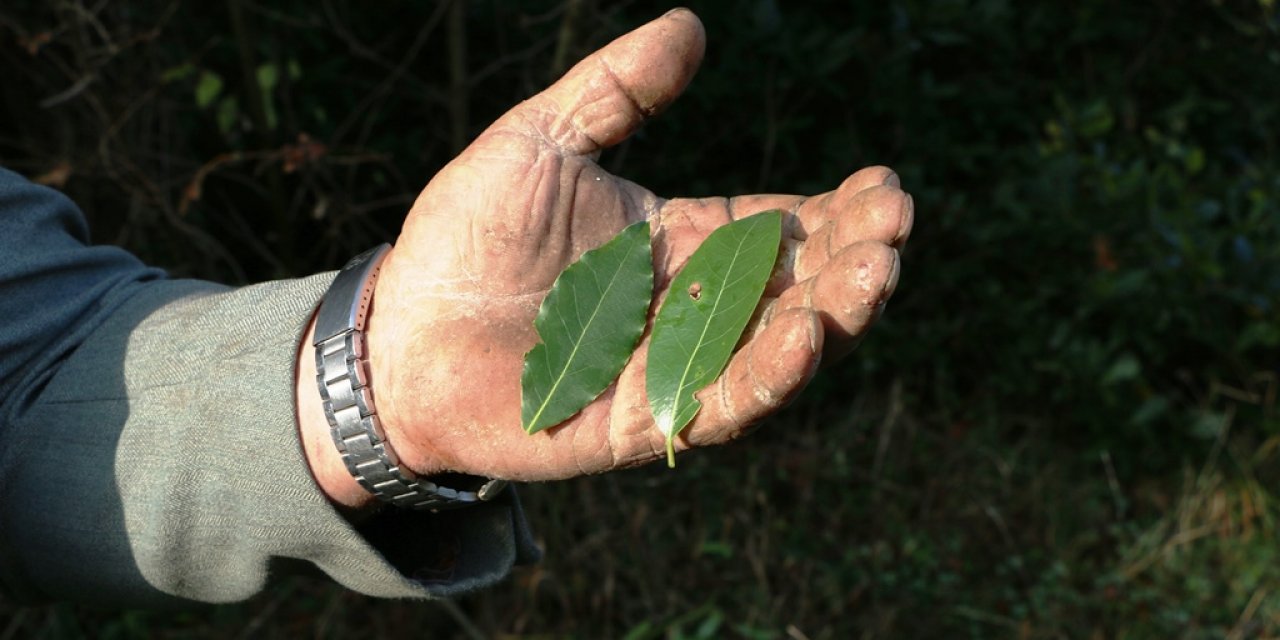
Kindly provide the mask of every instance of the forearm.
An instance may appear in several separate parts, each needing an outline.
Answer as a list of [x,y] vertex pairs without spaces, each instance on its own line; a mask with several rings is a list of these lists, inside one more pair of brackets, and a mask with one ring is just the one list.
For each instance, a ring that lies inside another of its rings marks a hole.
[[[143,606],[179,601],[225,602],[247,598],[264,587],[274,561],[290,557],[310,562],[346,586],[366,594],[387,597],[424,597],[452,594],[492,583],[535,553],[514,498],[448,515],[385,512],[356,528],[318,489],[299,441],[295,398],[298,382],[308,377],[294,371],[301,335],[330,278],[319,276],[231,290],[193,281],[152,283],[118,310],[60,365],[32,406],[4,429],[0,442],[0,520],[6,523],[0,546],[5,587],[28,599],[85,601]],[[440,566],[436,545],[459,549],[450,562]],[[437,581],[427,584],[411,577],[427,568]]]
[[93,332],[59,367],[37,399],[5,429],[3,473],[6,549],[24,565],[24,591],[39,598],[115,601],[132,604],[152,604],[174,597],[206,601],[239,600],[261,589],[271,557],[314,557],[323,566],[327,561],[324,547],[357,537],[315,490],[298,446],[292,404],[292,359],[301,327],[328,279],[323,277],[233,290],[192,281],[154,283],[144,288]]

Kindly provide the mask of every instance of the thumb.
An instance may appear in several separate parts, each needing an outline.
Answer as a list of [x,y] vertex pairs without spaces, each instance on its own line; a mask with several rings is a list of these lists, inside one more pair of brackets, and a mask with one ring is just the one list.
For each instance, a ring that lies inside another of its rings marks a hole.
[[541,138],[568,154],[588,155],[621,142],[638,128],[645,119],[661,111],[681,94],[700,65],[705,47],[705,35],[700,20],[688,9],[676,9],[612,42],[580,62],[548,89],[518,105],[497,121],[490,130],[503,129]]

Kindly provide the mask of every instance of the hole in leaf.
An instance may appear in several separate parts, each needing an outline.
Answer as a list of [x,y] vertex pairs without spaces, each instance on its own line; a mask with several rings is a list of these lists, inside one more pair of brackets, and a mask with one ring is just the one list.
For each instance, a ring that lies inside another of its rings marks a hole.
[[694,300],[699,300],[701,296],[701,292],[702,288],[700,283],[694,281],[689,287],[687,291],[688,295]]

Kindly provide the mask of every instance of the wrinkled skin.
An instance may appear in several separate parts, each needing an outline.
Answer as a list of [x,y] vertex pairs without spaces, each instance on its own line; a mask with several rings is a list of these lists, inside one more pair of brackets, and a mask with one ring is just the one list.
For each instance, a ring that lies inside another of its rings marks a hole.
[[664,437],[652,423],[645,393],[646,336],[616,383],[575,417],[530,437],[520,427],[520,381],[524,355],[538,339],[532,324],[541,301],[558,274],[586,250],[602,245],[629,223],[649,219],[654,227],[655,296],[651,319],[671,278],[712,230],[734,219],[776,207],[786,211],[783,250],[762,306],[721,379],[697,394],[704,408],[677,439],[676,450],[727,442],[790,401],[809,381],[820,361],[830,363],[847,353],[870,326],[897,284],[898,251],[911,229],[914,206],[893,172],[880,166],[857,171],[835,190],[816,196],[754,195],[731,198],[666,199],[604,170],[595,162],[601,150],[618,143],[680,95],[702,59],[705,37],[699,20],[687,10],[676,10],[619,39],[581,62],[556,84],[505,114],[432,180],[415,203],[377,284],[368,330],[374,396],[387,433],[405,465],[421,474],[450,470],[520,480],[555,479],[637,465],[664,456]]

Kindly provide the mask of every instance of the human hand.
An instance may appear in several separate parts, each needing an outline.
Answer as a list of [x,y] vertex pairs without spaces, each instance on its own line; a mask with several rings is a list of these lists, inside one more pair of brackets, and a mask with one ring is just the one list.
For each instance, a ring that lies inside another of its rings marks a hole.
[[[381,422],[403,465],[420,474],[454,471],[517,480],[549,480],[631,466],[664,457],[665,438],[653,424],[645,393],[646,335],[616,382],[578,414],[559,425],[530,436],[520,428],[522,358],[538,339],[532,324],[543,297],[562,270],[587,250],[601,245],[630,223],[649,219],[653,229],[656,312],[668,283],[710,231],[736,218],[775,208],[786,211],[782,256],[745,340],[719,380],[697,394],[704,408],[677,438],[676,450],[726,442],[789,402],[807,383],[820,362],[831,363],[849,351],[870,326],[897,284],[898,249],[910,234],[914,206],[893,172],[880,166],[857,171],[834,191],[811,197],[774,195],[668,200],[603,170],[596,162],[601,150],[620,142],[678,97],[694,74],[704,51],[703,27],[691,11],[676,10],[620,38],[578,64],[552,87],[510,110],[429,182],[414,204],[377,283],[367,329],[371,385]],[[336,502],[355,506],[369,498],[336,459],[323,416],[299,401],[304,443],[320,484]],[[314,392],[314,363],[306,352],[299,357],[299,399]]]

